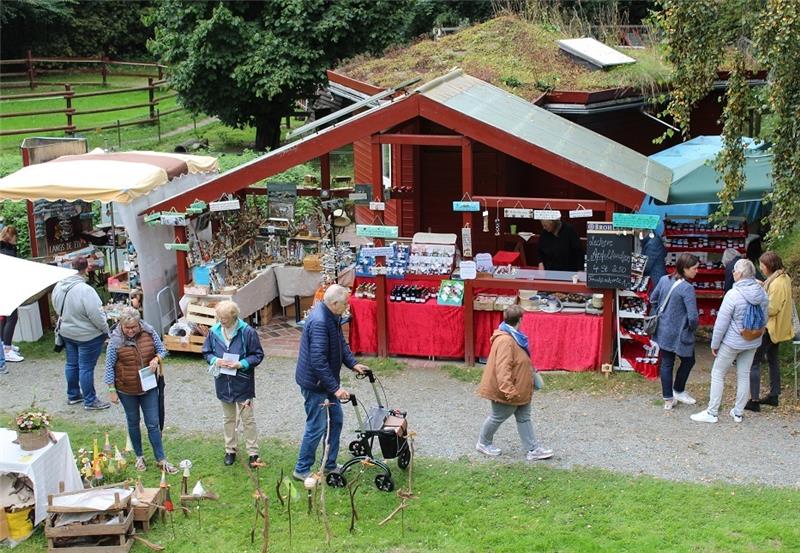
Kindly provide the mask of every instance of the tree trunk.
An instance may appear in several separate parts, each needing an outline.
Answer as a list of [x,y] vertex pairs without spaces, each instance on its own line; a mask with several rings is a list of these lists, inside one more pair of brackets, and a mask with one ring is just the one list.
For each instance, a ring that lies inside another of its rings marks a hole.
[[260,119],[256,127],[255,150],[260,151],[275,150],[280,144],[280,140],[281,132],[280,127],[281,119],[280,115],[272,117],[267,117]]

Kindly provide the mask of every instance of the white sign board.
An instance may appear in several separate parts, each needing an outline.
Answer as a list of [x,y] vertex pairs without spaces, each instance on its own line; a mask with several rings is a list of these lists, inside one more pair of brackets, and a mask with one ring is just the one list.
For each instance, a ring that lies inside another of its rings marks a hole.
[[577,218],[589,218],[593,216],[593,211],[590,209],[578,209],[569,211],[569,216],[574,219]]
[[375,211],[385,211],[385,202],[379,202],[371,201],[373,202],[369,202],[369,209]]
[[224,201],[212,202],[208,205],[211,212],[227,211],[232,210],[240,210],[240,201],[237,199]]
[[561,220],[561,215],[560,211],[556,210],[534,210],[534,218],[538,220]]
[[522,208],[504,208],[504,216],[507,218],[533,218],[534,210],[530,209]]
[[460,279],[464,280],[471,279],[475,279],[477,276],[477,267],[475,261],[461,261],[459,264]]
[[366,193],[360,192],[355,192],[348,195],[348,199],[352,201],[366,201],[368,198]]

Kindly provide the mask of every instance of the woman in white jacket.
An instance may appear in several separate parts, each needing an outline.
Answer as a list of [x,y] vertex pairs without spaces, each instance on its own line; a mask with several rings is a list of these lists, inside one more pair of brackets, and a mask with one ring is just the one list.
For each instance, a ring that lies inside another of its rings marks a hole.
[[709,405],[707,409],[691,416],[692,420],[699,422],[716,423],[724,386],[724,376],[730,366],[735,362],[737,374],[737,387],[736,402],[730,413],[735,423],[741,422],[743,410],[749,398],[750,390],[750,369],[756,352],[762,341],[761,335],[754,339],[748,339],[743,335],[745,315],[750,304],[755,305],[763,310],[763,321],[767,322],[768,296],[755,278],[755,268],[752,262],[746,259],[740,259],[735,263],[733,273],[735,284],[725,295],[714,326],[711,344],[711,350],[715,358],[711,373],[711,385]]

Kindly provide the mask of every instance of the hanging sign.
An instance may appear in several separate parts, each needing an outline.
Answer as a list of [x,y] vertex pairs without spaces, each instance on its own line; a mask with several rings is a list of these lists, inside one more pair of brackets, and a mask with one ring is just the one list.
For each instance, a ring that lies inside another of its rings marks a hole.
[[534,210],[525,208],[504,208],[504,216],[507,218],[534,218]]
[[159,223],[161,218],[161,212],[157,212],[155,213],[148,214],[144,216],[144,222],[149,225],[154,225]]
[[240,210],[240,202],[237,198],[232,200],[228,200],[215,202],[210,202],[209,207],[211,212],[215,212],[235,210]]
[[475,261],[460,261],[459,266],[459,270],[460,278],[463,280],[473,279],[477,278],[477,266]]
[[612,221],[614,229],[621,228],[635,228],[640,229],[655,230],[659,224],[660,218],[658,215],[641,214],[633,213],[613,213]]
[[588,287],[599,289],[627,289],[631,283],[631,264],[633,249],[633,236],[629,233],[614,232],[612,223],[602,222],[588,222],[587,229],[586,266]]
[[580,218],[589,218],[593,216],[593,211],[590,209],[585,209],[582,208],[569,211],[569,215],[571,219]]
[[187,226],[186,212],[184,213],[169,211],[171,212],[162,212],[160,218],[160,222],[162,225],[173,226]]
[[370,202],[369,203],[369,209],[375,211],[385,211],[385,202],[380,202],[372,201]]
[[379,238],[398,238],[398,226],[370,225],[356,225],[356,232],[357,236]]
[[172,251],[180,251],[189,252],[189,243],[165,243],[164,245],[165,249]]
[[453,212],[476,212],[480,211],[480,203],[476,201],[453,201]]
[[356,184],[354,192],[349,194],[348,198],[353,201],[357,205],[366,205],[372,201],[372,184]]
[[359,252],[361,256],[368,257],[376,257],[385,256],[389,257],[394,255],[394,249],[392,246],[378,247],[365,247],[360,248]]
[[544,209],[542,210],[534,210],[534,214],[533,217],[538,220],[561,220],[561,214],[559,210]]
[[465,257],[472,257],[472,242],[471,229],[468,225],[467,227],[462,228],[461,232],[462,236],[462,255]]

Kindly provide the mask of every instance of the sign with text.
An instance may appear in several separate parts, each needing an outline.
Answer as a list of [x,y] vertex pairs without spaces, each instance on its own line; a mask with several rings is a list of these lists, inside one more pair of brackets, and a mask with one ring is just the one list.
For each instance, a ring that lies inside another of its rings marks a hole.
[[368,205],[372,200],[372,184],[355,184],[355,191],[349,195],[349,199],[353,200],[356,205]]
[[390,246],[380,247],[370,247],[364,246],[359,250],[361,255],[366,257],[394,256],[394,248]]
[[373,202],[369,202],[369,209],[373,211],[385,211],[385,202],[379,202],[371,201]]
[[632,213],[613,213],[612,221],[614,229],[622,228],[655,230],[659,223],[660,219],[659,215],[642,214]]
[[593,211],[590,209],[578,209],[569,211],[569,215],[571,219],[580,218],[589,218],[593,216]]
[[504,208],[504,217],[509,218],[533,218],[534,214],[534,210],[525,208]]
[[614,233],[610,228],[612,223],[596,224],[589,223],[587,230],[586,265],[587,273],[587,284],[588,288],[605,289],[627,289],[631,283],[631,265],[633,245],[633,237],[630,233],[626,235]]
[[476,279],[477,277],[477,267],[475,261],[460,261],[459,266],[459,270],[461,280]]
[[556,210],[534,210],[534,218],[538,220],[561,220],[561,215],[560,211]]
[[356,236],[378,238],[398,238],[398,226],[369,225],[356,225]]
[[476,212],[480,211],[480,203],[476,201],[453,201],[453,212]]
[[211,212],[215,212],[235,210],[240,210],[240,202],[237,198],[233,200],[229,200],[214,202],[209,203],[209,208]]

